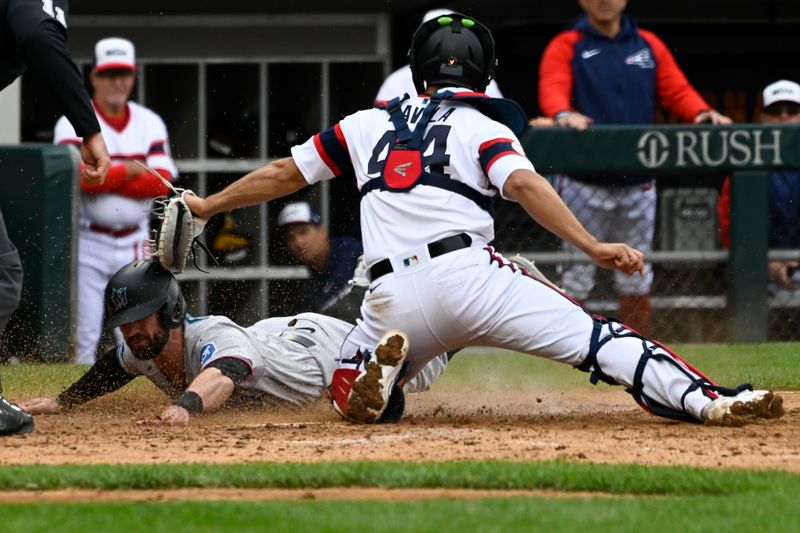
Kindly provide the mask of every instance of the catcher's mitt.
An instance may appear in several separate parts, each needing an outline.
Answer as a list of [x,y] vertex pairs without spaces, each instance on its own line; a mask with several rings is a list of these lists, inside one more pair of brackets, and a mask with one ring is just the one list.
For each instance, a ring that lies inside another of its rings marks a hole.
[[154,170],[140,161],[135,160],[141,167],[160,179],[172,191],[173,196],[155,199],[156,206],[153,212],[160,221],[159,227],[154,231],[155,237],[151,242],[153,253],[163,267],[176,273],[180,273],[184,270],[188,256],[192,252],[197,267],[196,253],[194,255],[194,245],[199,245],[211,256],[204,242],[197,240],[204,228],[207,220],[194,216],[185,201],[185,196],[189,194],[195,195],[193,191],[175,187]]
[[156,217],[162,220],[156,233],[154,254],[164,268],[178,273],[183,271],[190,253],[194,255],[194,245],[198,244],[205,249],[204,244],[197,239],[202,232],[207,221],[193,215],[185,201],[184,196],[195,193],[189,190],[174,188],[175,196],[157,201],[158,205],[155,211]]

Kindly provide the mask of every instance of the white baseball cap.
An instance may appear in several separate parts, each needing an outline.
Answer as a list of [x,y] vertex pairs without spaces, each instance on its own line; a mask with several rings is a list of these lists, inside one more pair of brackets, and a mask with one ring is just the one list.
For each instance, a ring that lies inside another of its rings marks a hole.
[[305,202],[288,203],[280,213],[277,220],[278,227],[296,223],[307,223],[320,224],[322,220],[320,216],[309,203]]
[[127,39],[115,37],[99,40],[95,46],[94,65],[93,71],[96,72],[113,69],[123,69],[136,70],[135,59],[135,49],[133,43]]
[[800,84],[787,80],[779,80],[767,86],[763,92],[763,107],[765,108],[777,102],[792,102],[800,104]]

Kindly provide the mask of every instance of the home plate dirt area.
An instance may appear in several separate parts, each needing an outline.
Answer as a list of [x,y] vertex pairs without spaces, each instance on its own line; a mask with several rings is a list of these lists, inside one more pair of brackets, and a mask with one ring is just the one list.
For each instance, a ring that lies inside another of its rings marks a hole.
[[462,394],[433,391],[409,396],[405,419],[393,425],[357,425],[340,420],[326,400],[306,408],[274,407],[251,410],[229,410],[193,418],[189,427],[138,426],[136,420],[154,417],[167,402],[163,395],[141,391],[123,391],[78,407],[68,414],[37,416],[34,433],[0,439],[0,465],[25,464],[305,462],[375,460],[432,461],[498,459],[517,461],[561,460],[591,463],[678,465],[719,468],[778,469],[800,473],[800,392],[782,392],[786,413],[781,419],[760,421],[739,427],[716,427],[670,421],[643,412],[621,388],[585,387],[536,393],[514,391]]

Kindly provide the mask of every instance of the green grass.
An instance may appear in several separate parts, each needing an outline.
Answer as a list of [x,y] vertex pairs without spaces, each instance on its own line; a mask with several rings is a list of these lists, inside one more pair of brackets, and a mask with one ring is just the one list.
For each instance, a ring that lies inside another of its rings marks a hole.
[[[10,399],[27,398],[56,395],[62,391],[81,376],[89,369],[89,365],[84,365],[57,363],[49,364],[24,364],[5,366],[0,369],[3,386],[3,396]],[[124,390],[133,390],[152,391],[156,394],[161,394],[146,378],[139,378],[126,386]]]
[[113,531],[138,532],[167,531],[171,532],[252,531],[288,532],[313,531],[423,531],[436,532],[459,531],[494,532],[507,531],[596,532],[601,531],[649,533],[684,531],[797,531],[800,526],[794,509],[795,499],[787,495],[776,498],[734,496],[598,499],[576,499],[522,498],[467,500],[435,500],[412,502],[374,502],[321,501],[248,503],[242,502],[199,502],[13,505],[0,507],[3,532],[32,532]]
[[559,462],[523,463],[464,461],[422,464],[384,463],[262,464],[240,465],[166,465],[29,466],[0,468],[0,488],[59,488],[130,489],[198,487],[281,488],[354,487],[427,488],[545,489],[599,494],[593,496],[485,498],[474,500],[443,499],[404,502],[392,501],[324,501],[256,502],[75,503],[71,504],[0,505],[0,523],[4,532],[139,531],[463,531],[641,531],[645,526],[648,531],[798,531],[800,523],[796,509],[796,496],[800,491],[800,476],[786,473],[661,467],[593,465]]
[[[0,505],[0,532],[142,531],[466,531],[649,531],[800,531],[800,514],[796,512],[800,476],[784,472],[763,472],[632,465],[598,465],[557,461],[529,463],[459,461],[421,464],[366,462],[308,464],[187,465],[37,465],[0,467],[0,490],[48,490],[78,488],[101,490],[193,488],[288,488],[345,487],[519,489],[540,489],[582,494],[571,497],[528,497],[398,502],[394,501],[190,502],[132,503],[15,504]],[[503,352],[465,353],[458,355],[434,389],[458,393],[472,390],[587,387],[587,374],[539,358]],[[767,345],[691,345],[674,347],[676,351],[716,382],[729,386],[750,380],[758,387],[792,390],[800,389],[799,344],[771,344]],[[87,367],[49,364],[8,366],[2,369],[7,398],[22,398],[56,394],[82,374]],[[126,388],[159,394],[148,381],[139,378]]]
[[[670,348],[711,379],[721,385],[734,386],[744,382],[752,382],[756,387],[783,390],[800,390],[800,343],[767,344],[714,345],[709,344],[675,345]],[[589,376],[567,365],[557,364],[545,359],[509,352],[482,352],[467,351],[456,355],[445,374],[434,385],[435,390],[443,391],[503,389],[554,388],[568,388],[585,386]]]
[[711,379],[726,385],[751,382],[758,387],[782,390],[800,390],[800,343],[771,343],[769,344],[739,344],[735,345],[703,344],[677,346],[679,354],[683,356],[700,371],[706,373]]
[[50,490],[72,488],[108,490],[130,489],[217,488],[314,488],[352,486],[357,487],[507,489],[545,489],[572,492],[583,491],[624,495],[666,495],[670,496],[752,494],[800,494],[800,476],[784,472],[760,472],[741,470],[722,470],[681,467],[653,467],[638,465],[600,465],[554,461],[521,463],[504,461],[457,461],[428,463],[368,462],[293,463],[114,465],[39,465],[7,466],[0,469],[0,490]]
[[[486,390],[497,389],[554,389],[586,386],[589,376],[566,365],[554,363],[548,360],[511,352],[470,350],[458,354],[451,363],[447,371],[433,386],[438,391]],[[744,382],[752,382],[756,387],[783,390],[800,390],[800,343],[774,343],[768,344],[715,345],[711,344],[676,345],[671,348],[712,380],[725,386],[734,386]],[[88,367],[69,364],[24,364],[4,367],[2,373],[5,388],[4,396],[14,399],[57,394],[85,372]],[[156,390],[146,379],[140,378],[127,386],[127,390]]]

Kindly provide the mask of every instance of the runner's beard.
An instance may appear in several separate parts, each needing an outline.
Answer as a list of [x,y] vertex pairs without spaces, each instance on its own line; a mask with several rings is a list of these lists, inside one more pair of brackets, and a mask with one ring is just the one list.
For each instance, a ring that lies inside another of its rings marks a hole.
[[[161,330],[149,336],[144,333],[138,333],[126,340],[130,349],[135,357],[140,360],[149,360],[154,358],[159,355],[166,345],[169,338],[169,333],[167,329],[161,329]],[[147,339],[147,343],[135,343],[134,341],[143,338]]]

